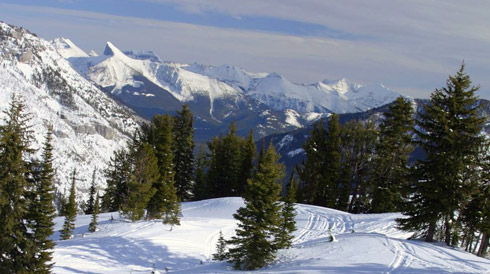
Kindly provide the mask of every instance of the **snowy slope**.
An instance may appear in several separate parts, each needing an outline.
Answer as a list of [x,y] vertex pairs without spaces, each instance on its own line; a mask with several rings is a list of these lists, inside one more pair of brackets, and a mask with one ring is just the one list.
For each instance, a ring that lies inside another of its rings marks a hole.
[[[241,198],[222,198],[195,202],[183,203],[181,225],[172,228],[157,221],[129,223],[118,218],[117,213],[107,213],[100,216],[100,226],[96,233],[86,233],[91,216],[77,216],[75,238],[67,241],[57,241],[54,257],[55,264],[54,273],[150,273],[153,265],[161,273],[165,273],[165,267],[172,273],[247,273],[233,271],[228,263],[211,261],[211,256],[215,249],[220,229],[226,238],[230,238],[234,233],[237,224],[231,215],[244,204]],[[435,244],[405,240],[410,234],[396,230],[394,219],[402,215],[396,214],[382,214],[354,215],[330,209],[306,205],[297,205],[297,229],[292,249],[279,251],[277,259],[271,266],[252,273],[455,273],[488,273],[490,269],[490,261],[458,250]],[[329,230],[336,236],[336,242],[328,242]],[[62,228],[62,218],[57,218],[56,229]],[[59,239],[59,233],[55,233],[54,239]],[[111,215],[115,218],[114,222],[109,221]]]
[[91,182],[92,173],[95,168],[99,170],[97,178],[97,183],[101,189],[106,185],[102,173],[114,150],[124,146],[129,134],[135,130],[140,120],[128,109],[120,105],[75,71],[67,60],[58,54],[49,41],[42,40],[22,28],[14,27],[0,22],[0,109],[5,111],[8,107],[12,93],[22,97],[26,105],[25,109],[32,117],[30,123],[34,132],[33,147],[40,148],[45,137],[48,125],[52,125],[54,130],[53,142],[54,150],[54,165],[56,169],[55,183],[58,190],[63,193],[71,182],[71,174],[76,167],[78,176],[77,188],[79,199],[86,195]]
[[89,57],[89,55],[77,46],[70,40],[66,38],[57,38],[52,41],[53,45],[56,49],[60,55],[67,59],[69,58],[76,57]]

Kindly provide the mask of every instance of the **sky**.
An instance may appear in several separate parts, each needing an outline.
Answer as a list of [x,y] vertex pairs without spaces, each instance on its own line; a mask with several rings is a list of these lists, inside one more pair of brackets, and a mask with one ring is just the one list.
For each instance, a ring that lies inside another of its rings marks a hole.
[[435,89],[443,87],[448,76],[456,73],[463,61],[474,85],[480,85],[479,97],[490,99],[490,9],[490,0],[369,0],[144,0],[0,0],[0,21],[24,27],[46,39],[61,37],[68,38],[87,52],[93,50],[101,54],[108,40],[122,50],[151,50],[167,61],[213,65],[231,64],[252,72],[277,72],[294,82],[308,84],[324,80],[334,80],[344,78],[359,84],[382,84],[391,89],[415,98],[428,98]]

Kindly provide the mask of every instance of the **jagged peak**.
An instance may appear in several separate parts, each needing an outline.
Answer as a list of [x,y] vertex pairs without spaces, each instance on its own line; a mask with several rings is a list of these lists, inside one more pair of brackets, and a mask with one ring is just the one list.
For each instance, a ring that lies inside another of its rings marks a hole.
[[88,54],[90,55],[88,56],[95,57],[99,56],[98,53],[93,50],[91,50]]
[[51,43],[56,49],[60,55],[61,54],[64,58],[77,57],[87,57],[89,56],[86,52],[81,49],[73,42],[70,39],[62,37],[52,39]]
[[103,55],[108,56],[124,56],[126,55],[113,44],[109,41],[107,41],[106,44],[105,51],[104,49]]

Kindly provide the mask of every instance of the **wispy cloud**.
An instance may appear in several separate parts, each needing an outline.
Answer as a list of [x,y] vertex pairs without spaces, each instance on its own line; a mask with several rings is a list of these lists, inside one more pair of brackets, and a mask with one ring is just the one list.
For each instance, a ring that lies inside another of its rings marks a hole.
[[[485,1],[473,1],[471,6],[459,1],[416,0],[412,1],[391,0],[351,1],[305,0],[299,1],[285,0],[249,1],[220,0],[196,1],[192,0],[144,0],[155,5],[171,5],[185,13],[204,17],[218,13],[237,18],[265,18],[284,27],[285,22],[299,22],[308,27],[319,26],[332,32],[328,35],[316,35],[310,30],[307,36],[296,33],[276,32],[265,29],[247,29],[223,25],[206,25],[153,18],[149,19],[86,11],[41,7],[0,4],[0,17],[9,22],[27,27],[45,37],[67,36],[86,49],[102,49],[104,41],[110,40],[123,49],[152,49],[164,59],[185,62],[197,62],[215,65],[226,63],[234,64],[252,71],[276,71],[297,82],[307,82],[344,77],[366,84],[381,82],[390,87],[414,96],[426,96],[436,88],[443,85],[447,75],[454,73],[464,58],[475,83],[480,83],[484,92],[481,97],[490,98],[490,81],[487,76],[490,72],[490,21],[485,19],[490,3]],[[351,39],[341,36],[346,34],[362,39]]]

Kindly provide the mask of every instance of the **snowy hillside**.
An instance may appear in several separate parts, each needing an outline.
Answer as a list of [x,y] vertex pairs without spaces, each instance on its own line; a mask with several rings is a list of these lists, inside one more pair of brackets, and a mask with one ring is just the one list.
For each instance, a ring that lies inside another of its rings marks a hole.
[[[25,102],[26,112],[31,114],[32,119],[30,123],[35,134],[32,146],[36,148],[40,148],[46,134],[48,125],[52,125],[54,130],[53,142],[54,150],[54,165],[56,169],[55,184],[58,190],[63,193],[71,182],[71,174],[76,167],[78,176],[77,188],[79,196],[84,196],[91,182],[92,173],[95,168],[99,170],[97,180],[99,187],[103,188],[105,183],[102,173],[114,150],[124,146],[129,134],[135,130],[140,119],[135,116],[133,112],[117,103],[98,88],[77,73],[68,62],[61,56],[57,52],[49,42],[39,38],[23,29],[0,23],[0,88],[1,92],[0,109],[7,110],[12,94],[22,97]],[[69,50],[64,52],[65,56],[84,55],[77,50],[73,51],[73,45],[70,40],[57,40],[60,45],[65,44]]]
[[[54,256],[55,265],[53,273],[151,273],[153,264],[159,273],[165,273],[167,269],[171,273],[246,273],[239,271],[233,271],[228,263],[211,261],[211,256],[214,252],[220,229],[226,238],[230,238],[234,233],[237,224],[231,215],[244,204],[241,198],[223,198],[194,202],[183,203],[181,225],[172,228],[157,221],[129,223],[118,218],[117,212],[101,214],[99,230],[94,233],[87,233],[90,216],[78,216],[75,231],[75,238],[65,241],[57,241]],[[277,259],[271,266],[252,273],[448,273],[488,273],[490,269],[490,261],[459,250],[436,244],[404,240],[411,235],[396,229],[394,219],[402,215],[396,214],[382,214],[354,215],[330,209],[306,205],[297,205],[297,229],[292,249],[279,251]],[[56,221],[56,229],[61,228],[63,220],[59,217]],[[336,238],[336,242],[329,242],[329,229]],[[53,237],[58,240],[60,234],[56,233]],[[116,220],[110,221],[112,215]]]

